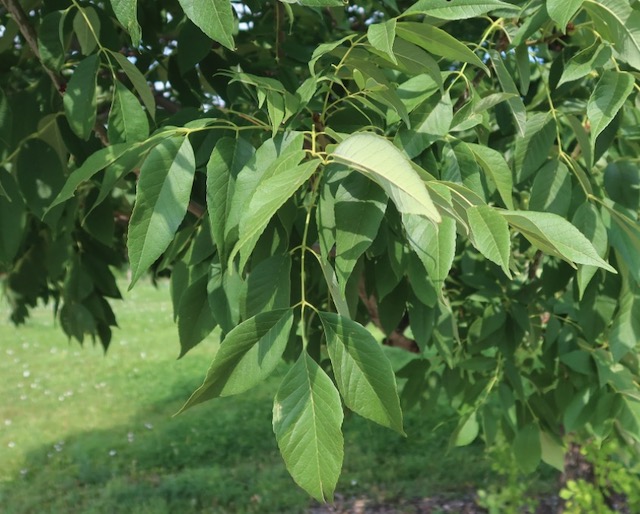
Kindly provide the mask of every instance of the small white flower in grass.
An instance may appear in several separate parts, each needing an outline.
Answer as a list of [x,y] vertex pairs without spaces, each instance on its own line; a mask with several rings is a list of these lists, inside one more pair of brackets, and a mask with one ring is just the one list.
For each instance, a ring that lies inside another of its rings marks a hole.
[[16,443],[13,441],[11,441],[6,445],[10,448],[14,448],[16,447]]
[[14,353],[15,352],[11,349],[7,349],[6,352],[7,355],[12,356]]
[[10,426],[12,424],[12,420],[10,419],[5,419],[4,422],[5,426]]
[[31,374],[29,370],[24,370],[22,374],[24,378],[26,378],[30,377]]
[[135,436],[133,432],[128,432],[127,437],[129,443],[132,443],[134,441],[135,437]]
[[28,472],[28,469],[24,468],[20,470],[20,472],[21,476],[25,476]]
[[26,394],[22,394],[20,397],[21,398],[19,399],[23,401],[28,399],[28,396]]
[[115,449],[114,451],[113,449],[109,451],[109,456],[113,457],[118,454],[117,453]]
[[153,425],[151,423],[147,422],[145,424],[144,422],[144,427],[149,430],[152,430],[153,429]]

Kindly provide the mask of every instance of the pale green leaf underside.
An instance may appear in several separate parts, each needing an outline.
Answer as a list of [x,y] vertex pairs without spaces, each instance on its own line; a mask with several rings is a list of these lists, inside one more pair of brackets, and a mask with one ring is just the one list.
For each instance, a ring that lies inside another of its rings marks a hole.
[[273,414],[273,429],[282,455],[289,472],[298,485],[319,501],[331,501],[341,469],[344,453],[344,443],[341,429],[343,414],[339,393],[330,378],[304,350],[297,361],[285,377],[274,399]]
[[348,408],[366,418],[404,434],[402,416],[395,377],[391,364],[379,344],[369,331],[356,322],[333,313],[321,312],[320,316],[325,332],[327,347],[338,388]]
[[467,216],[472,237],[471,240],[475,247],[488,259],[500,266],[508,277],[512,276],[509,270],[510,238],[508,225],[503,216],[493,208],[486,205],[471,206],[467,211]]
[[280,309],[259,314],[243,322],[228,333],[222,342],[207,373],[204,383],[196,390],[182,408],[180,412],[197,404],[213,398],[239,394],[257,385],[270,375],[279,363],[289,338],[293,322],[293,311],[289,309]]
[[493,10],[501,8],[514,10],[514,6],[510,4],[496,0],[453,0],[449,2],[442,0],[420,0],[407,11],[409,13],[423,13],[433,17],[448,20],[454,20],[465,19],[479,16]]
[[440,221],[440,215],[434,205],[424,184],[413,168],[408,158],[390,142],[383,137],[370,133],[356,133],[346,138],[334,151],[333,157],[336,161],[344,163],[378,183],[392,200],[400,212],[424,216],[436,222]]
[[64,109],[70,126],[74,133],[84,140],[88,140],[96,121],[97,95],[96,81],[100,62],[98,54],[93,54],[81,61],[75,70],[69,82],[63,99]]
[[611,272],[616,273],[615,269],[602,259],[594,247],[579,230],[566,220],[555,214],[531,211],[503,211],[504,216],[510,225],[517,229],[535,245],[544,251],[561,258],[572,264],[576,263],[597,266]]
[[556,23],[560,29],[560,30],[564,32],[567,25],[581,7],[584,0],[547,0],[547,10],[550,16]]
[[167,248],[186,213],[190,197],[195,171],[195,157],[188,138],[176,137],[161,142],[149,155],[141,168],[136,201],[130,221],[128,237],[128,249],[132,272],[131,288],[140,277]]

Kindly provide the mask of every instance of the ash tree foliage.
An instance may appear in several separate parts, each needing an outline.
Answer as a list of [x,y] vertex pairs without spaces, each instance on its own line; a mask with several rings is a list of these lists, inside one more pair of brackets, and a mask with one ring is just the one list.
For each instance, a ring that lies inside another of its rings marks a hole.
[[[108,347],[116,321],[107,298],[121,298],[113,272],[129,263],[132,286],[145,275],[168,276],[182,356],[218,327],[223,338],[204,381],[184,406],[243,392],[260,384],[283,360],[291,363],[273,402],[273,430],[288,470],[299,485],[320,501],[332,498],[343,460],[342,422],[345,408],[404,435],[402,410],[419,407],[426,417],[436,402],[447,401],[460,415],[450,444],[508,442],[524,471],[534,471],[541,461],[561,469],[568,442],[618,440],[635,452],[640,442],[639,364],[636,346],[640,337],[640,96],[640,4],[625,0],[379,0],[344,5],[341,0],[159,0],[155,1],[0,0],[0,271],[14,324],[23,323],[39,298],[51,303],[62,331],[81,342],[89,337]],[[380,342],[407,350],[395,370]],[[374,337],[368,323],[384,333],[384,342]]]

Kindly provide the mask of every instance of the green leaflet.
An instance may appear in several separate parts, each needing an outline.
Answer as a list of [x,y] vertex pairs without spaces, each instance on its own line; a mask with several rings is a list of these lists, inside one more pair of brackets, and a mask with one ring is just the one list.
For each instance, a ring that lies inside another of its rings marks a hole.
[[606,40],[612,42],[619,57],[638,70],[640,70],[640,12],[632,8],[631,4],[625,0],[584,0],[583,4],[593,21],[597,31]]
[[291,280],[291,258],[289,254],[283,255],[274,255],[260,262],[249,274],[240,301],[240,311],[242,319],[247,319],[262,312],[284,308],[290,306]]
[[[279,169],[287,169],[297,166],[305,156],[302,149],[304,137],[301,133],[293,132],[288,132],[276,138],[265,141],[257,150],[252,158],[246,162],[235,178],[233,191],[227,192],[227,214],[224,228],[225,248],[230,250],[238,240],[240,220],[246,216],[247,206],[251,200],[261,181],[271,176]],[[221,148],[221,152],[228,155],[222,158],[228,162],[230,150]],[[242,150],[243,153],[248,152],[248,150]],[[230,204],[229,196],[232,192]],[[237,158],[243,160],[243,156]]]
[[510,237],[508,225],[506,221],[496,209],[486,205],[479,205],[477,206],[472,206],[466,210],[469,223],[471,239],[472,244],[488,259],[500,266],[508,277],[512,277],[509,268],[510,244]]
[[479,433],[480,426],[477,420],[477,413],[474,411],[469,414],[461,418],[456,429],[451,436],[451,443],[458,447],[470,445],[475,440]]
[[128,250],[132,273],[130,288],[167,248],[186,213],[195,172],[195,158],[188,138],[176,137],[163,141],[151,151],[141,168],[135,205],[131,216],[128,237]]
[[187,17],[207,35],[213,40],[218,42],[230,50],[234,50],[234,42],[233,38],[234,26],[234,20],[233,11],[231,4],[228,0],[178,0]]
[[336,253],[335,266],[341,292],[344,296],[347,282],[359,258],[369,247],[375,238],[387,205],[387,196],[379,186],[361,174],[352,173],[341,182],[337,191],[334,208],[335,214],[335,237]]
[[16,184],[12,176],[4,169],[0,167],[0,189],[6,192],[8,196],[0,195],[0,269],[2,264],[10,264],[16,255],[23,239],[27,221],[27,214],[26,207]]
[[397,60],[393,52],[393,48],[396,35],[396,21],[394,18],[383,23],[376,24],[372,24],[368,27],[367,34],[367,39],[372,46],[378,50],[386,54],[393,63],[397,65]]
[[572,265],[576,264],[584,264],[597,266],[616,274],[616,270],[601,258],[593,246],[579,230],[566,220],[554,214],[530,211],[504,211],[503,215],[511,226],[518,230],[537,247],[544,251],[560,258]]
[[611,122],[622,106],[633,89],[635,78],[630,73],[607,70],[602,73],[601,77],[592,93],[587,106],[587,115],[591,125],[591,132],[592,144],[594,144],[598,136]]
[[548,0],[546,6],[548,14],[556,23],[559,29],[564,33],[568,23],[575,15],[582,5],[585,0]]
[[640,170],[637,163],[633,160],[629,159],[620,159],[609,163],[604,171],[604,185],[608,195],[615,202],[633,211],[638,211],[640,208]]
[[452,61],[458,61],[470,63],[482,69],[487,73],[490,73],[488,69],[478,56],[464,44],[443,30],[427,23],[407,22],[402,22],[397,25],[396,31],[398,36],[407,41],[419,46],[432,54],[441,56]]
[[100,35],[100,20],[96,11],[92,6],[79,7],[73,20],[73,27],[83,55],[88,55],[92,53],[97,46]]
[[109,116],[108,135],[111,144],[141,141],[147,138],[149,134],[149,126],[147,117],[142,107],[136,98],[121,82],[117,81],[115,85],[113,96],[114,96]]
[[406,237],[411,247],[421,260],[428,273],[429,278],[435,285],[437,290],[441,292],[452,265],[455,254],[456,232],[456,222],[450,217],[443,217],[440,224],[434,225],[418,216],[410,214],[404,214],[401,219],[406,232]]
[[272,172],[263,176],[252,195],[239,222],[239,238],[229,257],[230,263],[238,252],[244,251],[244,262],[252,251],[258,237],[264,230],[275,213],[312,175],[320,163],[320,159],[314,159],[292,168],[286,158],[274,168]]
[[436,18],[448,20],[454,20],[472,18],[496,9],[508,9],[513,10],[514,6],[498,0],[455,0],[444,4],[442,0],[420,0],[405,12],[410,13],[422,13]]
[[222,138],[217,143],[211,155],[207,165],[207,206],[211,216],[211,223],[212,237],[221,256],[221,261],[225,262],[229,249],[225,242],[225,233],[235,187],[236,179],[239,173],[255,155],[255,149],[245,139]]
[[207,291],[208,276],[205,274],[188,286],[181,295],[178,306],[177,317],[177,324],[181,348],[179,357],[184,356],[187,352],[198,344],[208,336],[217,325],[216,321],[209,306]]
[[26,141],[20,149],[16,164],[16,179],[26,204],[31,212],[42,219],[47,214],[51,212],[48,207],[53,198],[59,193],[64,183],[64,170],[55,150],[41,139],[32,139]]
[[303,6],[312,7],[339,7],[344,5],[344,2],[341,0],[279,0],[285,3],[298,3]]
[[400,212],[424,216],[435,222],[439,222],[441,218],[439,213],[435,207],[424,184],[412,167],[410,161],[394,145],[384,138],[372,133],[359,133],[351,135],[336,147],[332,155],[335,160],[348,165],[378,183],[392,200]]
[[612,57],[612,51],[610,46],[598,42],[594,42],[591,46],[575,54],[565,65],[564,70],[558,83],[559,86],[566,82],[578,80],[584,77],[597,68],[601,67],[607,63]]
[[488,147],[477,144],[467,143],[468,147],[473,153],[478,163],[485,173],[490,182],[495,185],[502,200],[507,208],[513,209],[512,191],[513,187],[513,179],[511,171],[509,167],[501,153]]
[[47,67],[55,71],[59,71],[65,60],[63,44],[60,35],[60,24],[64,22],[62,11],[54,11],[43,17],[38,33],[38,48],[42,62]]
[[629,352],[634,351],[640,339],[640,291],[637,285],[631,281],[623,290],[620,300],[620,306],[616,317],[613,322],[609,336],[609,341],[614,361],[617,362]]
[[394,430],[404,435],[402,416],[395,377],[391,364],[379,344],[369,331],[356,322],[333,313],[321,312],[319,315],[323,325],[327,342],[327,348],[338,388],[347,407],[362,416]]
[[570,207],[572,191],[571,176],[569,170],[563,163],[556,159],[554,159],[541,168],[536,174],[531,191],[531,196],[529,202],[529,207],[531,211],[551,212],[563,217],[567,216]]
[[525,180],[538,170],[547,159],[556,136],[555,122],[550,113],[534,113],[528,117],[525,129],[525,136],[516,140],[514,165],[518,184]]
[[507,104],[513,116],[518,132],[521,137],[525,135],[525,129],[527,116],[525,106],[523,101],[519,94],[519,91],[498,51],[490,50],[489,54],[499,82],[504,92],[516,95],[507,100]]
[[540,431],[537,425],[530,423],[519,430],[516,435],[513,445],[514,452],[518,465],[523,472],[528,473],[535,471],[541,459],[542,452],[540,438]]
[[288,340],[293,322],[293,309],[282,309],[259,314],[245,321],[230,331],[220,345],[203,383],[191,396],[179,412],[210,399],[239,394],[257,385],[270,375],[280,361]]
[[128,60],[125,56],[118,52],[109,52],[115,58],[122,70],[131,82],[150,115],[152,119],[155,119],[155,115],[156,107],[155,100],[153,93],[144,76],[136,66]]
[[64,109],[69,125],[75,134],[83,140],[88,140],[96,121],[97,93],[96,80],[100,62],[98,54],[94,54],[87,57],[78,64],[69,82],[63,98]]
[[114,12],[118,20],[124,27],[131,37],[133,46],[139,46],[141,37],[141,29],[137,19],[137,0],[110,0]]
[[344,443],[341,429],[343,414],[339,393],[329,377],[304,350],[297,361],[285,377],[274,399],[273,414],[273,429],[288,471],[299,486],[306,490],[313,497],[322,502],[331,500],[341,470],[344,452]]
[[[598,210],[592,203],[584,203],[575,212],[572,222],[585,236],[592,244],[600,257],[604,258],[608,249],[608,240],[606,228]],[[587,286],[595,274],[597,270],[596,266],[583,265],[578,268],[577,275],[577,281],[579,293],[579,299],[582,299]]]

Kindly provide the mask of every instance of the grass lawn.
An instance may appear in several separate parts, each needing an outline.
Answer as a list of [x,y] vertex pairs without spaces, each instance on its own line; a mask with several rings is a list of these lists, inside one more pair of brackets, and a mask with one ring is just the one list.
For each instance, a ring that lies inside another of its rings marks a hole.
[[[142,282],[121,302],[114,302],[121,329],[116,330],[107,356],[89,341],[82,347],[68,340],[53,323],[50,307],[37,308],[26,327],[16,328],[7,322],[7,306],[0,303],[0,513],[183,513],[304,512],[312,503],[289,477],[277,449],[271,426],[271,400],[287,367],[279,368],[265,384],[240,397],[215,400],[194,408],[177,417],[171,417],[202,380],[217,346],[214,335],[180,360],[175,360],[179,350],[166,282],[156,288]],[[458,494],[486,486],[492,480],[490,468],[479,446],[447,450],[447,442],[454,425],[443,412],[410,411],[406,416],[406,439],[353,415],[345,416],[345,462],[338,492],[346,497],[366,496],[377,502],[447,493]]]

